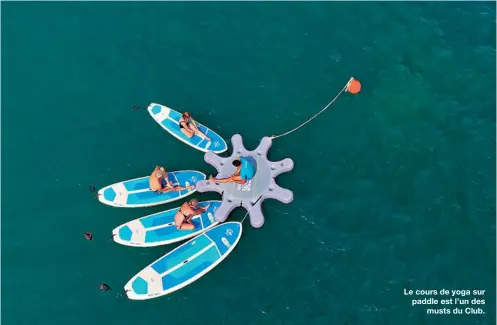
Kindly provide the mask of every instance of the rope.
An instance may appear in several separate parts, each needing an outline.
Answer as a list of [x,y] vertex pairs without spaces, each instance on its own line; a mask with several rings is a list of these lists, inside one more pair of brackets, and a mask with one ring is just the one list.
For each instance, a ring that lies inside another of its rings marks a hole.
[[285,133],[276,136],[272,136],[271,139],[275,139],[289,134],[299,129],[314,119],[322,113],[333,104],[344,91],[346,91],[350,83],[353,79],[351,77],[347,83],[335,97],[335,98],[326,105],[323,109],[306,121],[297,127]]
[[243,218],[242,217],[241,223],[243,223],[247,216],[248,216],[250,212],[248,209],[247,212]]
[[[334,98],[320,111],[314,115],[306,121],[297,127],[289,131],[279,135],[275,136],[271,136],[271,139],[275,139],[293,133],[293,132],[298,130],[308,123],[314,119],[322,113],[332,105],[344,91],[346,91],[350,83],[354,79],[352,76],[346,84]],[[242,217],[241,223],[243,223],[246,218],[249,214],[251,210],[247,210],[247,212],[243,218]],[[262,197],[262,195],[261,195],[252,206],[256,204]]]
[[120,294],[117,295],[117,297],[124,297],[124,294],[125,296],[127,292],[132,291],[128,289],[126,290],[125,290]]
[[[244,221],[249,214],[250,212],[250,208],[242,219],[241,221],[242,225]],[[253,206],[261,199],[263,195],[261,195],[254,203],[252,206]]]

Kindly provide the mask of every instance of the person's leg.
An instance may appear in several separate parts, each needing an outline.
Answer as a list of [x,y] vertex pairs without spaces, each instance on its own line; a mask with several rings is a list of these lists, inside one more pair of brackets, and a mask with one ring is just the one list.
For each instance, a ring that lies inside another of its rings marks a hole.
[[174,187],[169,189],[168,192],[173,191],[180,191],[188,189],[192,189],[196,187],[194,185],[190,185],[185,187],[181,186],[174,186]]
[[159,192],[164,193],[168,193],[174,191],[175,191],[175,190],[174,186],[173,188],[169,187],[163,187],[163,189]]
[[167,174],[164,175],[164,176],[160,178],[160,182],[163,188],[165,187],[170,188],[174,187],[173,186],[170,181]]
[[194,131],[197,135],[206,139],[209,141],[212,140],[204,134],[204,133],[199,130],[195,124],[190,122],[191,123],[188,123],[189,128]]
[[181,131],[186,137],[191,138],[193,137],[194,133],[193,131],[183,128],[180,128]]
[[245,184],[246,182],[246,180],[239,175],[237,175],[232,177],[232,181],[238,184]]
[[177,229],[180,230],[182,229],[182,226],[184,222],[185,218],[183,214],[179,211],[175,214],[174,221],[174,223]]
[[180,230],[192,230],[196,227],[192,224],[188,223],[183,223],[180,228]]
[[174,221],[177,229],[180,230],[193,230],[195,227],[195,225],[191,223],[191,219],[193,218],[186,218],[184,214],[182,212],[178,211],[175,216]]
[[209,179],[211,181],[217,183],[225,183],[234,182],[240,184],[244,184],[246,183],[245,179],[242,178],[238,175],[234,175],[227,178],[221,179],[216,179],[211,176]]

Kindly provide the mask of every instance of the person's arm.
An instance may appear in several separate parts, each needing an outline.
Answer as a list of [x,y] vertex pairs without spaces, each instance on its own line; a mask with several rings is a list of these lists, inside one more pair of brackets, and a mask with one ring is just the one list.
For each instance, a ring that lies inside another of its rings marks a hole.
[[164,173],[164,178],[168,187],[172,187],[170,188],[174,187],[171,183],[168,178],[168,173],[166,173],[168,172]]
[[198,130],[199,128],[196,122],[193,118],[190,117],[191,122],[197,127]]
[[207,211],[211,204],[206,205],[208,206],[202,207],[201,206],[201,211],[202,209],[201,213],[205,213],[203,212]]
[[191,130],[189,126],[185,121],[183,118],[181,118],[178,123],[179,126],[181,126],[183,122],[183,128],[187,130],[189,130],[193,132],[193,130]]

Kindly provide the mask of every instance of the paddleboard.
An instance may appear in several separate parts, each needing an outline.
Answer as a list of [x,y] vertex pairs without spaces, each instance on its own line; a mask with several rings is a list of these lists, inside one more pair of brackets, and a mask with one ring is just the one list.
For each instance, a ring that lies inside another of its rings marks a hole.
[[168,132],[179,140],[201,151],[206,152],[211,151],[215,153],[221,153],[227,150],[227,145],[223,138],[213,131],[195,120],[195,121],[198,126],[199,130],[212,139],[209,141],[202,137],[195,135],[191,138],[189,138],[181,132],[179,125],[179,121],[182,115],[183,114],[163,105],[152,103],[147,107],[150,114],[159,125]]
[[123,245],[141,247],[149,247],[169,244],[188,239],[193,237],[219,224],[214,218],[214,214],[221,204],[221,201],[205,201],[197,203],[199,207],[204,207],[209,206],[207,210],[201,214],[197,215],[192,218],[192,222],[196,228],[192,230],[178,230],[174,223],[174,218],[180,207],[150,215],[128,222],[114,229],[112,233],[114,241]]
[[[168,203],[185,197],[194,193],[197,189],[184,190],[158,194],[151,190],[149,186],[149,176],[138,178],[110,185],[99,190],[98,193],[98,199],[102,203],[116,207],[126,207],[130,208],[145,207]],[[179,186],[195,185],[197,181],[206,179],[206,175],[200,172],[191,170],[182,171],[168,172],[168,178],[172,185],[181,185]]]
[[242,224],[239,222],[225,222],[210,229],[185,243],[157,260],[134,276],[125,286],[124,288],[129,299],[136,300],[142,300],[154,298],[168,294],[180,289],[192,283],[207,273],[225,259],[232,251],[238,243],[242,233]]

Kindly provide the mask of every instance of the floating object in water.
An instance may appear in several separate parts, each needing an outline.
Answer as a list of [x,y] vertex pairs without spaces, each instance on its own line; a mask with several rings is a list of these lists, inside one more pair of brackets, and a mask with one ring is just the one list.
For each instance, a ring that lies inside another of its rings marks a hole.
[[108,291],[111,290],[110,286],[106,285],[108,284],[103,283],[101,284],[100,285],[100,290],[104,291]]
[[[99,190],[98,195],[99,201],[105,204],[117,207],[127,207],[129,208],[153,206],[168,203],[188,196],[194,193],[197,189],[187,189],[180,191],[175,191],[164,193],[157,193],[151,190],[149,186],[149,176],[138,178],[110,185]],[[195,185],[197,181],[206,179],[206,175],[200,172],[191,170],[186,170],[182,171],[168,172],[167,175],[170,182],[175,186],[185,186]]]
[[197,182],[197,191],[202,192],[214,191],[221,194],[223,200],[221,205],[214,215],[217,222],[224,222],[232,211],[236,208],[242,206],[248,211],[250,219],[251,225],[256,228],[260,228],[264,223],[264,216],[261,209],[261,203],[266,199],[275,199],[284,203],[290,203],[293,199],[293,191],[279,187],[275,182],[275,178],[282,173],[288,172],[292,170],[294,166],[293,160],[289,158],[276,162],[272,162],[267,159],[267,153],[273,141],[268,137],[264,137],[257,148],[253,151],[249,151],[244,148],[241,135],[236,134],[232,137],[233,153],[230,157],[226,158],[221,157],[212,152],[207,152],[204,156],[205,161],[216,168],[218,172],[217,178],[223,178],[231,176],[236,170],[232,163],[237,157],[242,156],[254,161],[257,167],[257,170],[254,177],[245,184],[227,183],[217,183],[214,181],[204,180]]
[[137,111],[138,110],[141,108],[137,105],[135,105],[134,107],[133,105],[133,110]]
[[179,121],[182,115],[181,113],[162,105],[154,103],[152,103],[147,107],[150,114],[159,125],[168,132],[179,140],[201,151],[206,152],[211,151],[217,153],[221,153],[227,150],[227,145],[223,138],[209,128],[195,121],[200,131],[212,140],[209,141],[195,134],[192,138],[189,138],[180,131]]
[[92,240],[93,238],[92,234],[89,232],[87,232],[84,234],[86,239],[88,240]]
[[112,239],[116,242],[123,245],[141,247],[149,247],[170,244],[191,238],[213,227],[218,224],[213,215],[217,209],[221,205],[221,201],[205,201],[198,203],[198,207],[205,207],[209,205],[209,208],[203,213],[195,216],[190,220],[196,227],[192,230],[178,230],[174,223],[174,218],[180,207],[157,213],[133,220],[122,225],[114,229]]
[[357,80],[353,78],[351,78],[346,87],[346,91],[350,93],[355,94],[359,93],[361,89],[361,83]]
[[91,185],[89,187],[89,191],[92,193],[94,193],[96,190],[95,186]]
[[236,246],[242,234],[242,225],[238,222],[226,222],[211,229],[192,239],[168,253],[142,270],[129,281],[124,288],[129,299],[136,300],[144,300],[166,295],[182,288],[197,280],[211,270],[226,258]]

